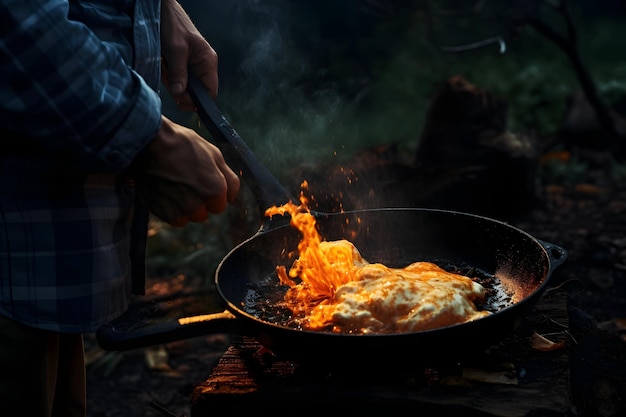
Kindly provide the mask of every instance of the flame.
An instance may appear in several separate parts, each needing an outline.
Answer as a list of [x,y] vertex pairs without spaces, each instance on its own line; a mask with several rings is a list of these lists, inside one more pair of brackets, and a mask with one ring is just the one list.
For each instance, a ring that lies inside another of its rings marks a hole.
[[[332,298],[339,287],[357,279],[356,271],[364,262],[356,248],[332,242],[323,241],[317,230],[315,218],[308,208],[308,200],[301,191],[299,199],[301,204],[297,205],[291,201],[280,207],[275,206],[268,208],[265,212],[266,216],[290,214],[291,218],[290,223],[302,233],[302,237],[298,245],[299,257],[294,263],[287,274],[285,267],[280,265],[277,269],[278,276],[282,284],[293,287],[297,284],[292,278],[300,278],[303,287],[302,294],[297,297],[306,304],[328,298]],[[300,186],[303,190],[308,188],[308,184],[305,180]]]
[[291,215],[290,224],[303,234],[298,246],[299,256],[288,271],[284,265],[277,266],[276,271],[281,284],[289,286],[284,298],[285,303],[294,313],[294,317],[303,317],[302,327],[314,330],[329,328],[336,332],[358,333],[414,331],[440,327],[481,317],[489,313],[477,309],[473,301],[484,299],[485,293],[482,286],[468,277],[448,272],[431,262],[415,262],[404,268],[390,268],[379,263],[371,264],[362,258],[356,247],[349,240],[324,241],[318,231],[314,215],[310,212],[304,190],[309,187],[305,180],[301,185],[302,190],[299,197],[299,205],[292,202],[268,208],[265,212],[265,216],[282,215]]

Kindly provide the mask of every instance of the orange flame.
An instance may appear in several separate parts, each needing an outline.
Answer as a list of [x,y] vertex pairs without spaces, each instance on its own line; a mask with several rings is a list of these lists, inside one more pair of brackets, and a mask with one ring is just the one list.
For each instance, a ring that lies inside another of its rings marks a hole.
[[[356,280],[356,269],[363,261],[358,252],[344,245],[337,245],[332,242],[323,242],[318,232],[315,218],[311,213],[308,207],[308,201],[302,190],[299,197],[301,205],[297,205],[291,202],[279,207],[275,206],[268,208],[265,212],[266,216],[290,214],[291,218],[290,223],[302,233],[302,238],[298,244],[299,258],[294,262],[287,276],[285,266],[278,266],[277,271],[281,283],[293,287],[297,284],[292,279],[297,277],[302,280],[304,292],[298,297],[307,304],[323,299],[333,297],[338,287],[349,282]],[[301,185],[302,189],[308,189],[308,184],[305,180]]]
[[[404,268],[389,268],[381,264],[371,264],[364,260],[354,245],[347,240],[323,241],[318,231],[315,218],[310,212],[307,199],[302,191],[299,196],[300,206],[290,201],[281,207],[273,206],[264,211],[266,216],[290,214],[290,224],[303,234],[298,246],[299,256],[292,265],[288,273],[285,266],[277,266],[276,271],[281,284],[290,286],[283,300],[297,317],[303,317],[302,326],[309,329],[323,329],[330,325],[335,332],[350,332],[367,333],[372,331],[391,332],[431,328],[455,323],[483,316],[486,312],[477,311],[474,302],[484,297],[483,288],[471,278],[447,272],[441,268],[428,262],[416,262]],[[309,187],[305,180],[301,185],[303,191]],[[341,311],[335,309],[342,303]]]

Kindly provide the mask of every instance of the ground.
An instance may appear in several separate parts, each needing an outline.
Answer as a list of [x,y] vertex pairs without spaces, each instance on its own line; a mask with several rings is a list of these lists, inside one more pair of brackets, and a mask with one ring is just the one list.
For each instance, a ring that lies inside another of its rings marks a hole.
[[[626,188],[622,186],[624,179],[607,169],[607,164],[590,165],[569,184],[542,184],[538,191],[539,203],[513,223],[537,238],[565,247],[569,258],[559,269],[552,284],[566,288],[570,297],[570,306],[577,308],[595,320],[598,326],[626,341],[626,232]],[[190,339],[148,349],[140,349],[123,352],[106,352],[98,348],[93,339],[88,336],[86,343],[89,364],[87,370],[89,417],[156,416],[190,416],[191,406],[189,396],[194,386],[207,378],[212,368],[229,345],[230,336],[219,334]],[[158,411],[156,403],[164,408]]]

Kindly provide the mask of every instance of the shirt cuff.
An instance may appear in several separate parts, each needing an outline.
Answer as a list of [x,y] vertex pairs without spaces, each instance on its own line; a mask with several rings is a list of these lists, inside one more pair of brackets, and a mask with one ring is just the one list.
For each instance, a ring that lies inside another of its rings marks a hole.
[[142,77],[133,72],[136,78],[139,82],[139,93],[136,101],[131,111],[127,117],[108,144],[101,150],[101,157],[108,167],[112,170],[122,170],[128,167],[132,162],[138,153],[156,136],[161,123],[161,111],[162,105],[160,95],[149,87]]

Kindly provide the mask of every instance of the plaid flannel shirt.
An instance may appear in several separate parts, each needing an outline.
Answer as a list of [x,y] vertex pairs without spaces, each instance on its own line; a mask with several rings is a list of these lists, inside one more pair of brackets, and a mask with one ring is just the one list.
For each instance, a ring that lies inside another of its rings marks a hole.
[[0,314],[37,328],[63,332],[90,332],[125,311],[132,295],[133,275],[143,284],[147,212],[137,206],[133,182],[123,174],[136,155],[154,136],[161,121],[161,103],[157,90],[160,78],[160,41],[159,34],[160,0],[0,0],[0,203]]

